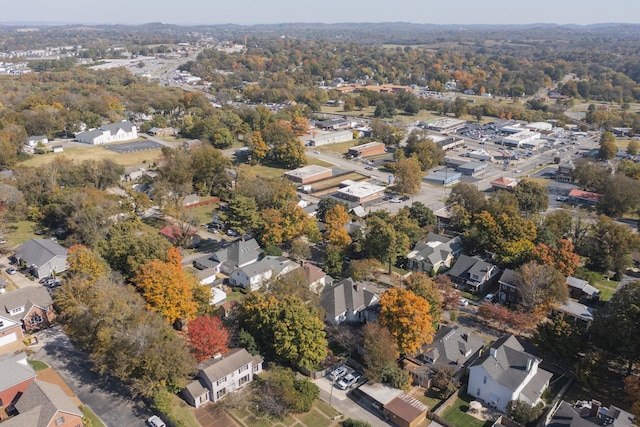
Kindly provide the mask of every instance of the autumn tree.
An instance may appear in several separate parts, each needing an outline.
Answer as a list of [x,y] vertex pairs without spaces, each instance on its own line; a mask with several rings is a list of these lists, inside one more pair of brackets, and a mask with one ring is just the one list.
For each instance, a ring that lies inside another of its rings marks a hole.
[[633,156],[637,155],[640,151],[640,142],[636,139],[630,139],[628,142],[626,150],[628,156]]
[[409,290],[394,288],[384,293],[380,298],[380,306],[379,321],[381,326],[386,327],[394,338],[401,354],[411,354],[417,351],[425,344],[432,342],[434,333],[432,316],[429,314],[431,309],[430,305],[424,298],[417,296]]
[[217,353],[224,353],[228,351],[229,338],[229,334],[219,317],[211,316],[198,316],[187,324],[187,332],[192,353],[198,362],[208,359]]
[[339,204],[326,211],[324,221],[326,229],[324,237],[330,244],[337,246],[341,248],[346,248],[351,242],[351,238],[345,228],[346,224],[351,220],[349,214],[342,205]]
[[630,253],[640,247],[640,239],[636,233],[630,233],[626,225],[619,224],[607,216],[601,215],[592,226],[588,236],[587,252],[589,256],[589,264],[591,268],[597,271],[606,272],[610,270],[614,271],[619,281],[625,269],[631,264]]
[[536,331],[533,336],[533,340],[537,348],[544,354],[551,357],[565,361],[575,361],[579,353],[584,350],[587,342],[585,338],[585,329],[573,323],[569,323],[561,316],[557,316],[551,321],[544,321],[539,324]]
[[415,194],[420,191],[422,179],[422,172],[419,161],[414,157],[408,157],[410,158],[401,159],[394,165],[395,185],[397,191],[404,194]]
[[616,155],[618,150],[617,148],[615,135],[608,131],[602,133],[600,140],[600,147],[598,153],[598,158],[604,160],[609,160],[613,159]]
[[377,275],[380,270],[383,269],[383,265],[376,259],[367,258],[363,259],[351,260],[348,270],[347,275],[357,281],[362,281],[373,280]]
[[570,240],[564,239],[559,239],[554,246],[547,245],[543,243],[540,243],[532,250],[531,255],[533,259],[542,265],[550,265],[557,269],[563,276],[567,277],[572,275],[578,266],[579,261],[579,257],[575,252],[573,244]]
[[262,162],[266,158],[269,151],[269,148],[263,139],[260,131],[256,130],[251,135],[248,141],[248,145],[250,152],[251,160],[254,164]]
[[388,329],[375,322],[370,322],[365,324],[362,331],[362,343],[364,350],[364,359],[366,367],[365,374],[371,381],[381,382],[383,378],[385,368],[391,365],[395,365],[399,355],[394,337],[391,334]]
[[435,281],[423,272],[413,272],[405,281],[406,289],[410,290],[416,295],[424,299],[429,302],[430,310],[429,312],[434,322],[433,326],[436,330],[442,314],[442,309],[443,297]]
[[256,293],[252,293],[245,300],[238,315],[239,325],[252,335],[263,352],[283,362],[306,367],[311,367],[323,360],[326,354],[326,341],[323,324],[314,308],[307,305],[296,296],[289,296],[279,299],[273,296],[266,296]]
[[630,375],[625,377],[624,382],[624,388],[626,396],[628,401],[632,403],[631,411],[636,417],[640,416],[640,378],[636,375]]
[[451,280],[449,275],[445,274],[440,274],[435,277],[435,282],[439,289],[442,296],[442,307],[445,309],[450,309],[456,306],[460,298],[460,291],[457,290],[456,287]]
[[516,270],[516,281],[515,285],[517,289],[519,297],[519,303],[526,311],[533,312],[547,310],[554,305],[564,302],[568,296],[568,292],[564,276],[554,268],[547,265],[542,265],[535,262],[530,262],[523,265]]
[[108,265],[101,256],[92,250],[82,245],[74,245],[68,249],[67,261],[69,266],[67,274],[76,277],[80,276],[90,282],[94,282],[100,277],[107,275],[110,269]]
[[181,262],[182,258],[177,248],[172,248],[167,251],[167,261],[153,260],[143,266],[132,281],[140,291],[150,309],[157,312],[170,324],[180,319],[191,320],[195,315],[198,307],[193,298],[193,287],[199,286],[196,278],[182,270]]

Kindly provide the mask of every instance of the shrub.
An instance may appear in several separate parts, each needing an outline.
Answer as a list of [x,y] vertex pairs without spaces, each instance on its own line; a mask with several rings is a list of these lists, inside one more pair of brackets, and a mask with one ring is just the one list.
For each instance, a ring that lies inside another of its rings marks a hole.
[[370,423],[364,421],[356,420],[350,418],[342,422],[342,427],[371,427]]

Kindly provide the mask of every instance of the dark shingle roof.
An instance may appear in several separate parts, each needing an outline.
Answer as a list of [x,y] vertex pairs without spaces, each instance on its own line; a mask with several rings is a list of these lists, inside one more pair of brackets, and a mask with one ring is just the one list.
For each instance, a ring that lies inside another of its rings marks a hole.
[[423,347],[424,355],[433,360],[433,365],[462,365],[485,344],[483,339],[476,335],[466,328],[458,326],[452,327],[442,325],[438,330],[435,335],[432,343]]
[[[14,320],[21,320],[27,312],[34,306],[45,308],[49,307],[53,304],[51,297],[46,288],[40,286],[38,287],[28,287],[5,293],[0,295],[0,310],[0,314],[4,315]],[[24,306],[24,311],[12,315],[11,310]]]
[[38,380],[34,380],[28,387],[18,401],[15,406],[20,414],[17,418],[21,417],[24,413],[30,419],[36,419],[35,415],[37,414],[37,419],[36,423],[28,424],[23,423],[19,425],[30,425],[34,427],[46,427],[52,420],[58,411],[82,417],[82,413],[66,394],[62,390],[59,386]]
[[330,319],[334,319],[341,314],[347,311],[357,312],[362,310],[369,306],[375,298],[375,294],[356,282],[350,277],[339,282],[334,286],[323,291],[321,298],[321,305]]
[[228,247],[214,253],[211,259],[216,260],[222,263],[226,263],[232,270],[241,265],[243,265],[250,261],[258,258],[261,253],[260,246],[254,238],[246,241],[241,240]]
[[206,376],[212,383],[219,379],[252,362],[258,362],[262,359],[258,357],[257,359],[253,356],[244,348],[237,348],[230,351],[221,357],[220,358],[210,359],[200,364],[198,367],[202,374]]
[[67,256],[67,250],[57,243],[49,239],[30,239],[15,249],[15,254],[29,266],[35,265],[38,269],[54,258],[58,256]]

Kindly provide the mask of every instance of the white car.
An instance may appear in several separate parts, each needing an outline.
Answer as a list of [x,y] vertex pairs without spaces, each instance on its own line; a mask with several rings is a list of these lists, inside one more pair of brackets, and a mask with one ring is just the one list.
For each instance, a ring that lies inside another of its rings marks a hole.
[[464,298],[460,298],[459,301],[459,305],[462,306],[467,306],[469,304],[468,300]]
[[342,377],[347,374],[348,370],[345,366],[341,366],[331,372],[329,376],[332,381],[334,381]]
[[166,427],[166,425],[158,416],[154,415],[147,419],[147,424],[151,427]]
[[348,374],[339,381],[337,385],[340,389],[345,390],[351,386],[356,383],[359,377],[356,376],[352,374]]
[[489,303],[493,303],[495,299],[495,295],[496,294],[490,293],[485,296],[484,301]]
[[393,198],[389,201],[392,203],[402,203],[402,201],[398,198]]

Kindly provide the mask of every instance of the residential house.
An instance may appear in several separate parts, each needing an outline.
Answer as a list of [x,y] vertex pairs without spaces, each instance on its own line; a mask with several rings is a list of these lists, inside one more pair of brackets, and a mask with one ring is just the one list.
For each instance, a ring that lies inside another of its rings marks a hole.
[[[21,341],[24,337],[22,327],[22,323],[17,319],[13,319],[8,316],[7,313],[0,311],[0,347],[17,341]],[[5,292],[0,292],[0,295],[5,294]],[[2,288],[3,290],[6,288]]]
[[202,141],[198,139],[191,139],[193,140],[188,140],[184,142],[183,143],[183,149],[188,150],[200,148],[202,145]]
[[45,135],[39,135],[35,136],[32,136],[28,137],[25,143],[28,147],[34,148],[38,147],[39,144],[45,145],[49,143],[48,137]]
[[460,236],[452,237],[429,233],[425,242],[417,242],[413,249],[407,256],[407,267],[413,270],[422,271],[428,273],[432,272],[436,273],[445,268],[450,268],[454,258],[460,254],[462,247],[462,241]]
[[593,321],[595,312],[595,309],[570,299],[569,299],[560,306],[553,309],[552,316],[561,316],[566,320],[572,323],[584,326],[587,330]]
[[0,372],[3,372],[0,376],[0,407],[6,408],[13,404],[20,395],[25,392],[31,382],[36,378],[37,374],[28,363],[26,353],[17,353],[19,354],[5,355],[0,358]]
[[534,407],[539,402],[542,394],[547,387],[552,374],[538,367],[542,360],[526,352],[518,340],[512,334],[498,339],[486,353],[481,356],[470,366],[467,393],[477,399],[483,401],[488,405],[505,413],[507,403],[512,400],[519,400]]
[[479,293],[485,291],[489,285],[493,283],[500,271],[495,265],[486,262],[478,258],[472,257],[465,255],[460,255],[451,269],[447,273],[450,277],[452,281],[461,287],[475,293]]
[[34,238],[27,241],[15,249],[15,255],[22,266],[29,268],[33,275],[40,278],[57,274],[67,270],[68,269],[67,260],[67,249],[55,242],[49,239],[36,239]]
[[160,128],[156,127],[152,127],[147,133],[152,136],[164,137],[177,135],[179,133],[179,129],[178,129],[171,127]]
[[575,165],[572,163],[567,163],[565,164],[559,164],[556,175],[556,180],[562,182],[574,182],[574,177]]
[[83,427],[83,415],[81,411],[65,393],[59,386],[35,379],[29,385],[25,391],[14,405],[18,415],[2,423],[2,427],[22,427],[26,426],[35,427]]
[[[46,288],[39,286],[37,287],[27,287],[13,291],[0,294],[0,317],[9,319],[9,321],[20,323],[24,331],[29,332],[41,329],[50,326],[55,318],[55,314],[53,310],[53,303],[50,295]],[[20,335],[16,333],[16,341]]]
[[53,153],[61,153],[65,150],[64,149],[63,145],[55,145],[51,147]]
[[588,281],[584,280],[572,276],[568,276],[566,280],[569,287],[569,293],[570,297],[579,300],[589,300],[596,299],[600,296],[600,291],[596,288],[594,286],[590,285]]
[[344,322],[360,322],[366,320],[365,310],[369,307],[375,304],[378,300],[378,296],[360,283],[356,282],[352,278],[347,278],[324,290],[321,296],[321,305],[325,312],[325,321],[332,324],[338,324]]
[[261,373],[263,360],[261,356],[253,356],[245,348],[236,348],[223,355],[216,356],[202,363],[198,367],[197,379],[189,383],[181,393],[184,399],[191,405],[197,408],[208,402],[217,402],[228,393],[236,391],[252,381],[255,375]]
[[413,397],[405,393],[401,390],[381,384],[369,381],[353,391],[354,400],[359,402],[364,407],[371,408],[372,412],[400,427],[415,427],[424,423],[428,412],[428,407]]
[[608,408],[604,408],[598,400],[589,401],[578,401],[574,406],[564,401],[561,402],[551,419],[546,425],[548,427],[598,427],[602,426],[623,427],[630,427],[634,426],[634,415],[617,407],[612,405]]
[[128,121],[123,121],[104,125],[98,128],[76,134],[76,141],[97,145],[105,144],[111,142],[128,141],[137,139],[137,129],[135,125]]
[[209,255],[199,258],[194,261],[194,267],[201,270],[212,268],[218,273],[229,275],[235,270],[246,266],[253,263],[257,262],[262,252],[260,246],[254,238],[247,240],[240,240],[227,247],[221,249]]
[[189,207],[197,204],[200,203],[199,195],[195,194],[190,194],[186,196],[185,196],[183,200],[182,205],[185,207]]
[[499,286],[498,299],[503,303],[507,302],[512,303],[517,303],[519,300],[519,295],[517,289],[518,278],[517,274],[514,270],[510,269],[505,269],[503,273],[498,282]]
[[233,271],[229,277],[229,283],[233,286],[238,286],[255,291],[259,290],[267,280],[280,276],[301,267],[299,264],[285,257],[267,256],[256,262],[238,268]]
[[572,189],[568,195],[570,202],[574,203],[578,203],[590,205],[596,205],[600,200],[603,196],[602,194],[585,191],[577,189]]
[[312,264],[303,262],[302,265],[302,270],[304,274],[305,282],[311,291],[317,294],[321,294],[324,288],[332,283],[332,277],[328,275],[320,268]]

